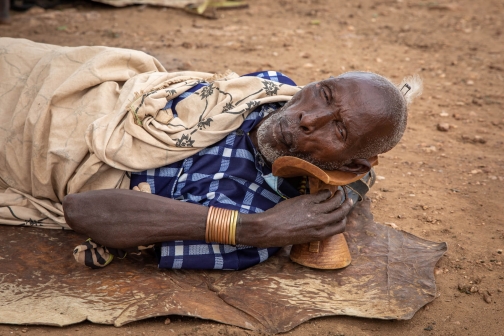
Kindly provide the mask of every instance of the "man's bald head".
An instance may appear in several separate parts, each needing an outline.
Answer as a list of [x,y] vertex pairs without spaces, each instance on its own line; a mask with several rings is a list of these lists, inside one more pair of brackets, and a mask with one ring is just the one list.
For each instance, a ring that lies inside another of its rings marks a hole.
[[389,131],[376,136],[369,136],[361,147],[354,153],[353,158],[369,158],[388,151],[395,147],[402,137],[406,128],[407,120],[407,101],[404,96],[396,86],[390,81],[384,77],[374,73],[368,72],[347,72],[337,77],[341,79],[355,81],[361,89],[360,91],[355,93],[360,95],[362,102],[362,107],[368,111],[359,117],[364,118],[370,117],[369,121],[376,120],[376,127],[387,127]]

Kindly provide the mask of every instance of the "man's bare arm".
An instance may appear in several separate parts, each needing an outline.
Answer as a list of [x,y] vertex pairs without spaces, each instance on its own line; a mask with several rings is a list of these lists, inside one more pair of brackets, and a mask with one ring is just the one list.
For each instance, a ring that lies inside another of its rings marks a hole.
[[[98,243],[114,248],[126,248],[166,241],[181,240],[204,240],[208,207],[202,206],[137,191],[112,189],[86,192],[66,196],[63,202],[66,221],[75,231],[91,238]],[[330,195],[329,191],[322,191],[314,195],[305,195],[284,201],[271,209],[259,214],[240,214],[240,221],[237,227],[236,239],[239,244],[261,247],[282,246],[319,240],[344,231],[346,223],[346,216],[351,209],[352,202],[349,198],[340,206],[342,195],[339,191],[334,198],[328,199]]]

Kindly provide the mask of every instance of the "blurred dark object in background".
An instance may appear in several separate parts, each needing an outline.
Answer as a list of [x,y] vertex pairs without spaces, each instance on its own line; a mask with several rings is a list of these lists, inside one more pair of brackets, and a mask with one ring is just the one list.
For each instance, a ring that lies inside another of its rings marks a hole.
[[10,6],[10,0],[0,0],[0,24],[9,24],[10,22],[9,8]]
[[[11,8],[14,10],[19,11],[24,11],[29,9],[34,6],[36,6],[41,7],[45,9],[52,8],[59,4],[63,2],[62,0],[0,0],[0,3],[2,3],[2,9],[3,7],[3,3],[4,1],[8,3],[10,1]],[[2,12],[0,8],[0,18]]]

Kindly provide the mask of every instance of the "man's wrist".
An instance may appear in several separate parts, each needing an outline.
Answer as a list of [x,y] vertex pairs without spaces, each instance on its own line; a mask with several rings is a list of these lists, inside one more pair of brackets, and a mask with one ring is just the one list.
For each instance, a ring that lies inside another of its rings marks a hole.
[[236,232],[235,236],[236,244],[245,245],[244,238],[245,232],[244,226],[244,222],[246,222],[247,218],[250,215],[246,214],[242,214],[240,213],[237,220],[236,228]]
[[260,228],[263,220],[263,213],[255,214],[243,214],[239,213],[236,229],[236,244],[252,246],[257,246],[260,244],[255,240],[258,236],[255,231]]

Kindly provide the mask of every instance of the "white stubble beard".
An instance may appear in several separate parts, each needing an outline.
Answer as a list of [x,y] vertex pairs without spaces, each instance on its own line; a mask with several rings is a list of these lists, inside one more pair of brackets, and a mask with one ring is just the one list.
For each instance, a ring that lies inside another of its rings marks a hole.
[[[323,169],[334,170],[341,166],[341,163],[327,163],[323,164],[314,160],[311,156],[298,153],[296,153],[296,145],[289,149],[289,152],[281,151],[274,148],[268,143],[266,139],[269,132],[271,132],[271,136],[278,142],[275,135],[272,131],[273,124],[278,122],[282,116],[283,108],[276,112],[263,122],[262,122],[257,131],[257,141],[260,152],[268,162],[272,163],[281,156],[294,156],[314,164]],[[287,120],[287,124],[291,124],[291,120]]]

